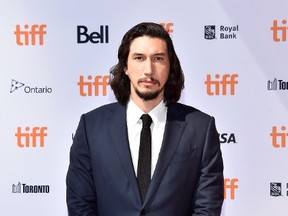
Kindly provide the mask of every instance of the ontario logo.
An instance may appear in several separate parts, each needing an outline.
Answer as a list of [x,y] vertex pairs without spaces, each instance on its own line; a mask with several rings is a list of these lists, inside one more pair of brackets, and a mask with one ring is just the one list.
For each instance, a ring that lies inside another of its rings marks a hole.
[[52,88],[48,87],[47,86],[43,87],[34,86],[32,87],[14,79],[12,79],[11,82],[10,93],[12,93],[18,91],[24,91],[24,93],[31,94],[49,94],[53,92]]
[[30,193],[45,194],[50,193],[50,186],[48,185],[29,185],[25,183],[22,183],[18,182],[18,184],[12,184],[12,193],[21,193],[26,194]]

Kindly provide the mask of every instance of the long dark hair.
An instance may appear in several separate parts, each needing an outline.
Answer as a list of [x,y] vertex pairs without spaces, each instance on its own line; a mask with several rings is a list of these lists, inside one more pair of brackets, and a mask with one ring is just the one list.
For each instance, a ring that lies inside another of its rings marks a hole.
[[127,66],[127,61],[130,49],[131,42],[138,37],[144,36],[148,36],[162,39],[166,42],[170,64],[170,70],[168,78],[164,88],[164,102],[168,105],[177,102],[181,96],[181,92],[184,87],[184,76],[181,67],[180,62],[177,56],[170,36],[166,30],[160,24],[143,22],[133,27],[124,35],[120,46],[118,50],[118,64],[113,67],[110,71],[110,84],[113,91],[118,102],[124,105],[126,105],[129,100],[131,91],[130,88],[130,80],[124,71]]

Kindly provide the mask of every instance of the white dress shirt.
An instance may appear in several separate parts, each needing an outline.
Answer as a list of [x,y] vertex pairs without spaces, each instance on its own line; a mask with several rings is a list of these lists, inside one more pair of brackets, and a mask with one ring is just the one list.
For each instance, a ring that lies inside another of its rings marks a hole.
[[[134,100],[130,99],[127,105],[127,112],[126,116],[128,133],[128,137],[131,155],[135,173],[137,175],[138,158],[140,142],[140,135],[142,127],[142,123],[141,116],[145,113],[132,101]],[[152,123],[150,127],[151,129],[151,137],[152,139],[151,144],[152,150],[151,173],[151,178],[152,178],[157,162],[159,153],[161,148],[165,127],[167,116],[167,108],[162,100],[155,108],[148,113],[152,119]]]

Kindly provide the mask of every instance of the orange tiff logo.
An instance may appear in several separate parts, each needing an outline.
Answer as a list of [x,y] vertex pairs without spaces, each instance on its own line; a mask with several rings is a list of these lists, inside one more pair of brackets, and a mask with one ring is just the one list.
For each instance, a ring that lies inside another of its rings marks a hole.
[[21,46],[26,45],[36,45],[37,42],[37,40],[39,45],[43,45],[44,43],[44,36],[47,32],[44,30],[47,26],[45,24],[39,25],[35,24],[30,27],[30,26],[26,24],[22,29],[21,29],[20,25],[16,25],[16,29],[14,32],[14,33],[16,36],[16,41],[17,45]]
[[271,28],[273,35],[273,40],[276,42],[286,42],[287,38],[287,30],[288,32],[287,20],[282,20],[281,24],[279,26],[279,24],[277,20],[273,20],[273,26]]
[[171,23],[160,23],[160,25],[162,25],[169,34],[171,34],[175,31],[172,29],[172,26],[175,24]]
[[79,86],[80,95],[83,96],[99,96],[99,91],[101,87],[102,90],[102,95],[105,96],[107,95],[107,86],[109,85],[109,81],[110,77],[108,75],[104,76],[95,76],[94,78],[90,75],[87,77],[88,81],[84,81],[84,76],[80,76],[80,79],[78,83],[77,81],[77,85]]
[[286,126],[282,126],[279,132],[279,128],[276,127],[278,126],[273,126],[270,135],[272,139],[272,143],[273,147],[278,148],[284,148],[286,147],[286,143],[288,139],[288,132]]
[[22,148],[25,147],[35,147],[39,146],[40,147],[44,147],[44,138],[48,135],[47,132],[47,127],[35,127],[31,128],[29,127],[25,127],[24,132],[23,132],[21,127],[17,127],[17,131],[15,134],[15,135],[17,138],[17,143],[18,147]]
[[230,95],[234,95],[235,93],[235,87],[238,83],[239,82],[235,79],[238,78],[238,74],[224,74],[222,77],[218,74],[215,75],[215,79],[213,79],[212,81],[210,73],[209,75],[208,73],[206,81],[204,82],[207,88],[207,94],[211,96],[216,95],[227,95],[227,90],[229,87],[230,91],[229,90]]
[[232,200],[236,199],[235,198],[235,191],[238,187],[238,185],[236,184],[238,181],[238,179],[236,178],[228,179],[230,178],[225,178],[224,181],[224,199],[228,199],[227,196],[228,193],[230,196],[229,198]]

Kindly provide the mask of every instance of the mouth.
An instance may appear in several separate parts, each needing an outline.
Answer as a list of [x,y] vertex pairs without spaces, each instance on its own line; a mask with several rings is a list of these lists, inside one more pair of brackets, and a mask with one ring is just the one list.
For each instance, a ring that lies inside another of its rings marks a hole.
[[152,77],[150,78],[143,78],[138,80],[138,85],[139,83],[143,83],[143,84],[151,86],[152,85],[160,85],[160,84],[159,80],[156,79]]

